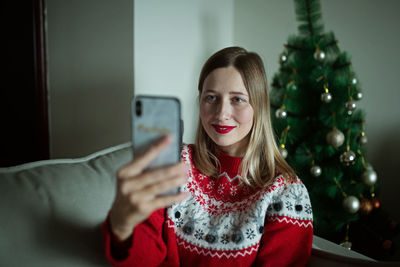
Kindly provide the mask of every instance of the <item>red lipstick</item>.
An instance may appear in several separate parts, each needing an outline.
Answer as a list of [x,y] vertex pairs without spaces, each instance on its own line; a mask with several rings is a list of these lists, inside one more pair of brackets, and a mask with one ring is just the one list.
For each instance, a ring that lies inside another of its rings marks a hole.
[[235,128],[236,128],[236,126],[232,126],[220,125],[212,124],[212,125],[217,133],[224,134],[226,134],[230,132]]

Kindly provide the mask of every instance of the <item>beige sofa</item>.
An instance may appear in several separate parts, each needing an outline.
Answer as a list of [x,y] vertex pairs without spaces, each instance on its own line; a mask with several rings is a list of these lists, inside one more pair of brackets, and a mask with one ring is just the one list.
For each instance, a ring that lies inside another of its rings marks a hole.
[[[0,168],[0,266],[42,266],[109,266],[103,255],[100,226],[107,214],[115,194],[115,173],[117,169],[129,162],[132,157],[130,143],[126,143],[118,146],[103,150],[84,158],[76,159],[51,160],[31,163],[9,168]],[[362,255],[345,249],[335,244],[315,236],[313,244],[313,251],[309,266],[373,266],[382,265]]]

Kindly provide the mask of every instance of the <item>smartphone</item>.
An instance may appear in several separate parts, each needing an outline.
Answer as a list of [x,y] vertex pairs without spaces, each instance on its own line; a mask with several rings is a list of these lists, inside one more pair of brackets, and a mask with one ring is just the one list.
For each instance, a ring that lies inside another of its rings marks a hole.
[[[159,156],[152,161],[148,167],[148,169],[174,164],[180,162],[180,152],[182,140],[182,136],[183,128],[181,116],[181,105],[179,99],[174,97],[139,95],[134,97],[131,104],[132,120],[132,137],[133,155],[134,157],[143,153],[147,148],[153,144],[163,136],[168,135],[172,138],[171,144],[161,152]],[[179,188],[167,192],[164,194],[175,194],[179,192]]]

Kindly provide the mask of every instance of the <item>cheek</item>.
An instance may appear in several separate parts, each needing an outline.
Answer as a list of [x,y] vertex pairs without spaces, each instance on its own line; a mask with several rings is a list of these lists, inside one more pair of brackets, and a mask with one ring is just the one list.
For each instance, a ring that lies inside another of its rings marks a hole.
[[247,107],[249,108],[244,109],[237,113],[235,117],[236,117],[236,121],[237,121],[242,124],[251,124],[253,123],[254,111],[252,107]]
[[200,104],[199,112],[201,121],[204,122],[206,122],[207,121],[209,116],[210,116],[210,113],[208,109],[207,111],[207,107],[203,104]]

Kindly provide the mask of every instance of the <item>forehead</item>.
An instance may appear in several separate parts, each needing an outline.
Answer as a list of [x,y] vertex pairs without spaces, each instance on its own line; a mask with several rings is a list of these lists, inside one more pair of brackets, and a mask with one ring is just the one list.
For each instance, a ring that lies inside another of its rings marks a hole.
[[248,95],[247,90],[244,84],[242,77],[240,73],[236,68],[232,67],[226,67],[224,68],[218,68],[212,71],[205,79],[203,85],[202,92],[208,91],[212,91],[222,93],[226,92],[229,93],[236,92]]

